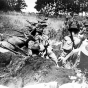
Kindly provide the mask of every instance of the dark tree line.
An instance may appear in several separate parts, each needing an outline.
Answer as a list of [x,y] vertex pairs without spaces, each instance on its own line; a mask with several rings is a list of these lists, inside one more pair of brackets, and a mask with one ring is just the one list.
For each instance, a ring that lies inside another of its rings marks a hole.
[[0,0],[0,10],[7,11],[9,10],[13,11],[13,10],[17,11],[21,11],[21,9],[25,8],[27,6],[24,0]]
[[64,13],[66,11],[69,12],[73,12],[78,13],[84,11],[88,11],[88,0],[37,0],[36,2],[35,9],[40,12],[43,13],[52,14],[50,13],[57,14],[58,14],[58,13],[61,9]]

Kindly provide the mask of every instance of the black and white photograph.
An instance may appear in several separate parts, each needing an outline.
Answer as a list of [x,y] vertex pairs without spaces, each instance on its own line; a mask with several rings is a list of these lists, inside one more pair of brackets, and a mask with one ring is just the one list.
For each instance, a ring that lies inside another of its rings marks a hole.
[[0,0],[0,88],[88,88],[88,35],[88,0]]

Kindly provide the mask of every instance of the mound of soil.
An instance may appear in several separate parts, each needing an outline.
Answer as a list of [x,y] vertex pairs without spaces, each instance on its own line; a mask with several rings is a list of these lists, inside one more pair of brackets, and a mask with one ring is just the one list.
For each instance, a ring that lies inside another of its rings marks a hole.
[[[69,78],[69,76],[74,76],[75,74],[75,72],[73,70],[69,69],[59,68],[55,66],[54,62],[48,59],[43,58],[39,57],[27,57],[27,61],[26,59],[25,64],[22,62],[18,63],[14,64],[14,66],[11,65],[10,68],[11,66],[14,67],[12,71],[13,71],[12,75],[11,72],[6,72],[1,69],[0,69],[2,74],[2,71],[4,76],[2,77],[0,77],[0,82],[1,84],[5,84],[7,80],[8,82],[8,80],[11,81],[13,79],[15,78],[13,77],[18,78],[16,80],[20,77],[22,78],[23,82],[22,84],[26,85],[26,84],[41,83],[45,82],[48,83],[46,82],[56,81],[60,84],[62,84],[67,83],[71,81]],[[18,70],[17,70],[15,75],[13,75],[14,73],[14,69],[15,71],[18,66]],[[17,61],[19,62],[21,60]]]
[[56,81],[60,84],[66,83],[71,81],[69,78],[69,76],[71,76],[75,75],[75,72],[73,70],[69,69],[59,68],[55,66],[54,62],[48,59],[46,59],[39,57],[33,57],[35,58],[31,58],[27,59],[26,64],[22,69],[19,74],[22,78],[24,81],[24,85],[28,83],[32,84],[35,83],[41,83],[45,82],[48,83],[46,82]]

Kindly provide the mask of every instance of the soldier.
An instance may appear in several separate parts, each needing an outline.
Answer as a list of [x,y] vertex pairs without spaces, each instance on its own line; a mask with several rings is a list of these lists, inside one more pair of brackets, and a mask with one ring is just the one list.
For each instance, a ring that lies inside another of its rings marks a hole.
[[42,31],[37,31],[35,37],[36,42],[41,43],[42,41]]
[[87,69],[88,65],[88,40],[86,38],[78,49],[76,49],[72,50],[64,59],[65,64],[68,60],[68,59],[72,59],[70,60],[74,61],[73,66],[74,67],[80,68],[84,73],[86,69],[88,72],[88,67]]
[[[36,52],[40,52],[38,53],[42,55],[40,56],[47,58],[47,57],[53,61],[54,61],[57,66],[58,66],[58,60],[56,56],[53,51],[52,46],[50,46],[48,40],[48,36],[44,34],[43,35],[39,37],[41,41],[40,43],[38,39],[37,42],[38,40],[39,50]],[[36,36],[36,38],[37,38],[37,37]]]
[[63,51],[60,56],[59,59],[60,60],[64,63],[64,59],[72,50],[73,44],[69,36],[66,36],[64,39],[62,46],[62,51]]
[[[35,39],[37,41],[33,42],[29,42],[28,46],[29,45],[28,49],[29,48],[30,55],[40,55],[42,52],[42,56],[45,57],[44,54],[45,52],[46,56],[47,56],[52,60],[54,61],[57,66],[57,63],[58,61],[56,55],[53,53],[52,48],[49,44],[49,47],[47,41],[48,43],[48,36],[47,35],[43,33],[43,29],[48,26],[44,23],[42,24],[39,25],[39,29],[36,30]],[[30,44],[31,43],[33,44]],[[47,43],[47,44],[46,45],[46,43]]]
[[[73,21],[75,22],[71,22],[73,23],[71,24],[69,29],[67,30],[70,32],[70,36],[71,40],[73,43],[73,48],[75,48],[75,50],[78,46],[79,43],[80,45],[80,41],[81,43],[83,39],[81,35],[80,34],[80,38],[79,35],[80,29],[79,25],[77,21]],[[76,42],[76,40],[77,40],[77,41]]]
[[[62,51],[60,58],[59,56],[59,60],[63,61],[61,62],[64,63],[66,55],[67,56],[73,49],[74,51],[73,44],[73,43],[70,37],[69,36],[65,36],[62,47],[63,53]],[[83,40],[82,39],[80,36],[78,38],[78,34],[77,36],[73,36],[75,47],[76,49],[80,47],[82,43]],[[70,59],[67,60],[70,61]],[[73,61],[74,63],[74,60]]]
[[42,30],[40,31],[36,31],[35,37],[35,41],[29,41],[28,46],[29,51],[28,49],[29,55],[35,56],[36,55],[40,55],[38,54],[42,51],[42,47],[44,50],[44,47],[42,43],[43,39],[42,41]]

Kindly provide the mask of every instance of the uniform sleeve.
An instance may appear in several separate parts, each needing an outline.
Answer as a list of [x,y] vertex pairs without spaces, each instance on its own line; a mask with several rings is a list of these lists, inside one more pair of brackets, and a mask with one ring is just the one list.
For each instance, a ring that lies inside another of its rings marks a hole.
[[65,61],[72,57],[76,57],[80,51],[79,49],[75,49],[71,51],[64,59]]

